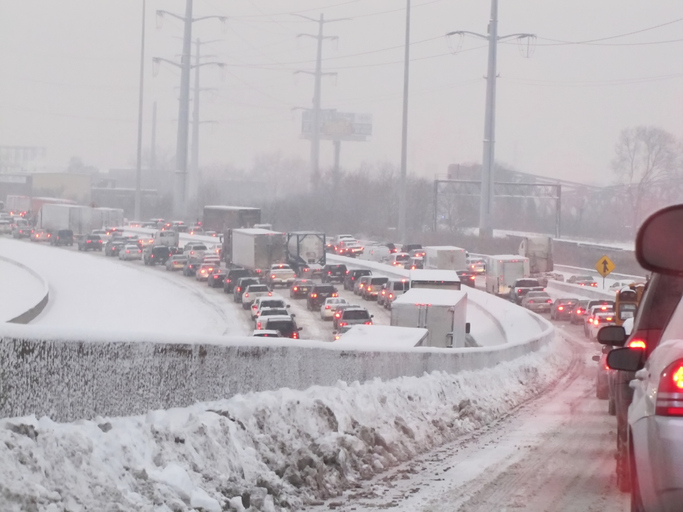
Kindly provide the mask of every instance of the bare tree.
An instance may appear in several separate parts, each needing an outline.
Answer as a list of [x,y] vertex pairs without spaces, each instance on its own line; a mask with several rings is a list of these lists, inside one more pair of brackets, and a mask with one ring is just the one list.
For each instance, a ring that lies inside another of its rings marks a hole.
[[675,137],[661,128],[646,126],[638,126],[634,128],[623,129],[615,148],[616,155],[612,163],[612,167],[619,183],[625,186],[628,203],[632,216],[632,231],[636,231],[645,209],[650,209],[658,204],[649,205],[648,202],[656,198],[658,191],[665,190],[667,183],[675,183],[677,179],[676,172],[677,150],[678,146]]

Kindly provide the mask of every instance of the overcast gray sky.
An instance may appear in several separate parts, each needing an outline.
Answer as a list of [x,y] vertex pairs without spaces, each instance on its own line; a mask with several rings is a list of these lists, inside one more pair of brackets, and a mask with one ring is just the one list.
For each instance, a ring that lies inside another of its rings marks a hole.
[[[529,59],[516,43],[500,44],[497,107],[497,160],[526,172],[591,183],[610,181],[609,165],[620,129],[640,124],[657,125],[683,139],[683,4],[679,0],[500,0],[499,35],[528,31],[539,36]],[[315,41],[296,37],[300,33],[315,33],[317,25],[288,13],[351,19],[325,25],[325,34],[339,36],[338,42],[324,42],[324,71],[338,71],[338,77],[323,79],[322,107],[374,115],[374,133],[370,141],[342,143],[342,166],[352,168],[363,161],[400,161],[400,145],[405,2],[401,0],[195,0],[195,17],[215,14],[231,17],[226,24],[209,20],[194,24],[194,37],[219,41],[202,47],[228,66],[224,71],[209,67],[202,68],[202,86],[214,88],[202,95],[202,120],[213,122],[201,125],[201,164],[226,163],[247,167],[258,153],[276,151],[308,158],[309,143],[299,137],[301,113],[291,108],[311,106],[313,78],[293,71],[315,69]],[[129,166],[135,157],[141,9],[141,0],[3,0],[0,5],[0,145],[46,145],[49,166],[64,166],[71,156],[78,155],[88,164],[103,168]],[[490,7],[489,0],[413,0],[409,148],[409,170],[427,176],[444,173],[449,163],[481,162],[487,50],[482,40],[466,37],[458,51],[459,39],[447,40],[444,33],[458,29],[486,33]],[[182,22],[166,17],[157,29],[156,9],[184,13],[184,0],[148,0],[145,89],[145,147],[150,141],[152,102],[158,102],[158,146],[174,151],[177,124],[179,71],[164,63],[155,71],[152,56],[176,59],[181,50]],[[321,167],[332,164],[331,142],[323,142]],[[607,38],[587,44],[565,44]]]

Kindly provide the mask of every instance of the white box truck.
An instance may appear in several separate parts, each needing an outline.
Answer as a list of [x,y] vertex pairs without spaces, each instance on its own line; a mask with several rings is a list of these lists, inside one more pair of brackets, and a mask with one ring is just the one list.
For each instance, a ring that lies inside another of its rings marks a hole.
[[495,255],[487,257],[486,268],[486,292],[500,296],[509,296],[511,288],[518,279],[530,277],[529,259],[518,255]]
[[466,346],[466,335],[469,329],[466,321],[467,307],[467,292],[444,289],[418,289],[410,290],[398,298],[392,303],[391,318],[391,326],[426,328],[429,333],[428,338],[423,342],[422,346],[446,348]]
[[424,269],[452,270],[456,271],[467,269],[467,254],[464,248],[452,246],[430,246],[422,248],[425,253],[424,260]]
[[286,263],[286,233],[254,228],[247,229],[232,229],[232,249],[231,264],[236,267],[242,267],[260,273],[269,271],[274,263]]
[[461,281],[456,271],[452,270],[438,270],[416,269],[409,271],[409,275],[410,289],[416,288],[420,288],[457,290],[461,290]]
[[85,206],[45,203],[41,208],[38,215],[38,226],[43,229],[53,233],[59,230],[71,230],[75,235],[91,233],[92,228],[92,211],[93,209]]

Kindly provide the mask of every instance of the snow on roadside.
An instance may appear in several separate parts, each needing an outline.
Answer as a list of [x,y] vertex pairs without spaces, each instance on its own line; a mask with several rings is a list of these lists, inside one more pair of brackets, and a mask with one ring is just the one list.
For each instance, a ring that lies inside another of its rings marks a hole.
[[299,509],[337,495],[387,468],[488,424],[543,390],[563,373],[571,348],[558,337],[549,347],[491,369],[451,374],[440,372],[385,381],[375,380],[364,384],[339,382],[335,387],[312,387],[302,392],[288,389],[235,396],[231,399],[179,409],[153,411],[144,416],[109,418],[60,424],[43,417],[0,419],[0,511],[40,511],[131,510],[160,512],[242,510],[270,512]]

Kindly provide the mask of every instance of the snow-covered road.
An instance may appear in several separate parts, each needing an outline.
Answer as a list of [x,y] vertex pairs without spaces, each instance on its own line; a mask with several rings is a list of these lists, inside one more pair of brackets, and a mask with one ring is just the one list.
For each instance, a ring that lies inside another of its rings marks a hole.
[[571,359],[567,360],[566,373],[549,389],[488,426],[394,468],[342,497],[333,499],[311,510],[319,512],[333,508],[338,511],[393,509],[408,512],[479,512],[521,510],[537,511],[620,512],[629,510],[629,495],[618,492],[614,478],[615,419],[607,414],[606,402],[595,398],[595,363],[590,359],[597,349],[596,344],[585,340],[578,326],[562,325],[559,330],[572,347]]

